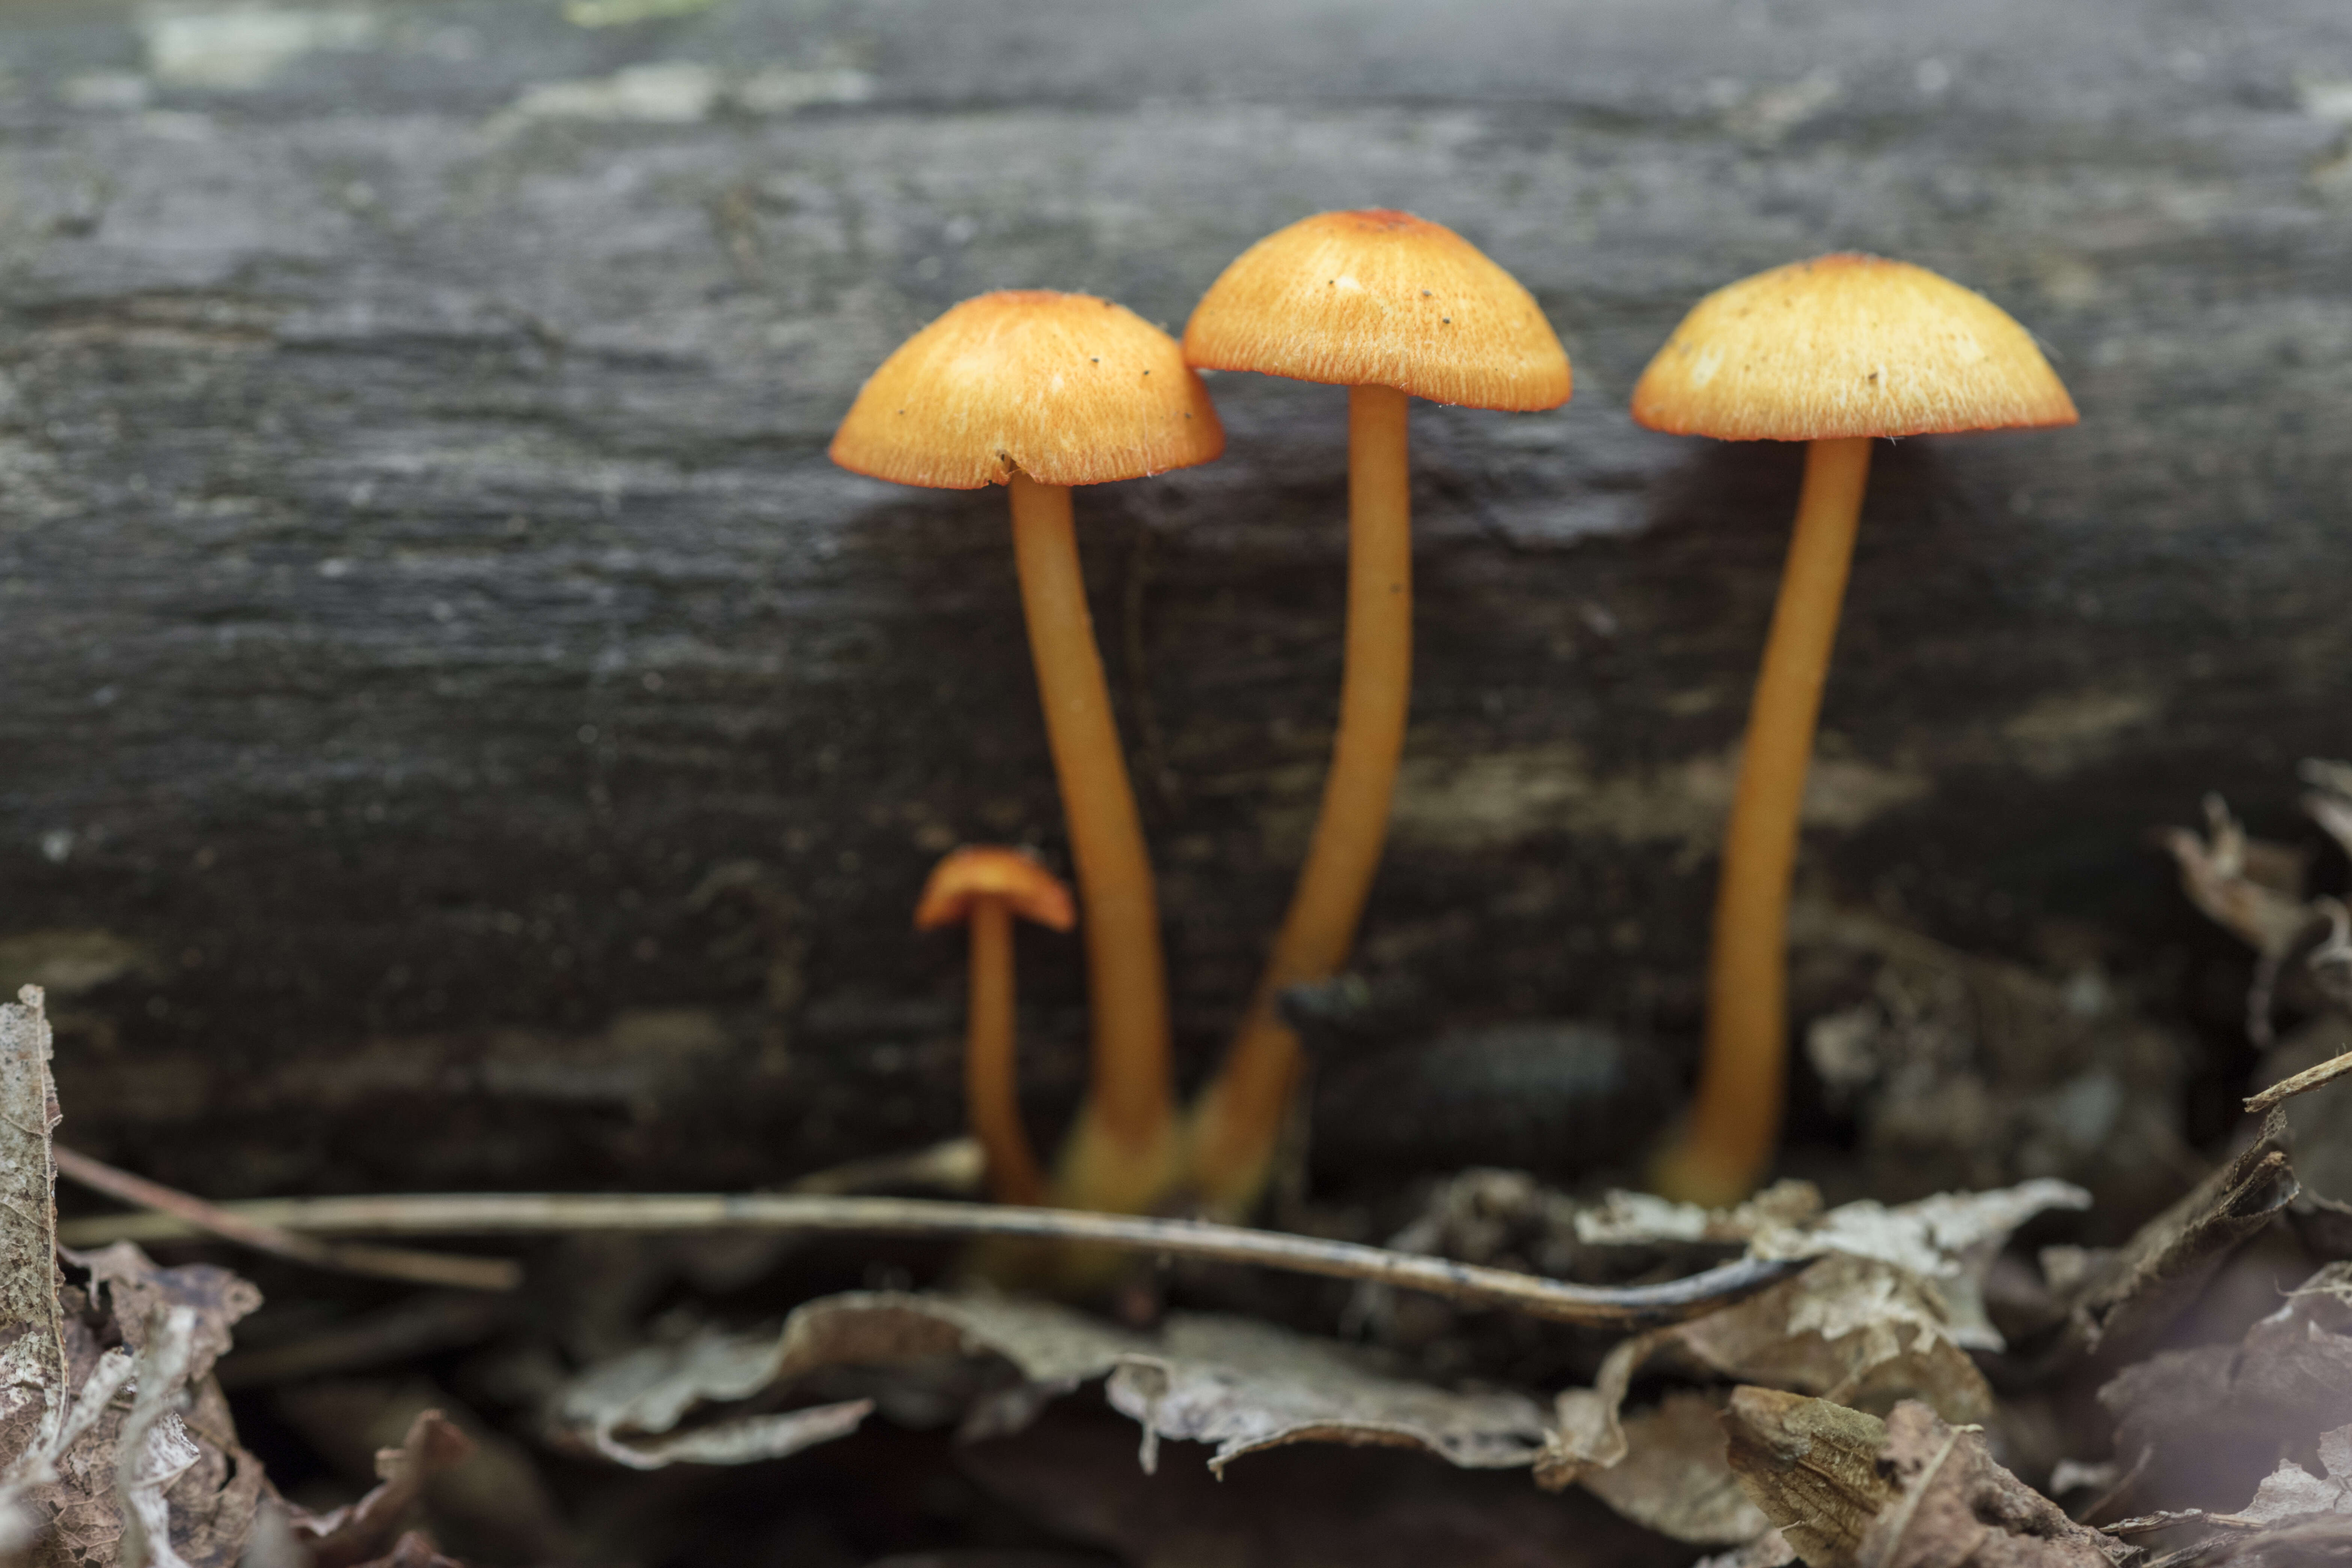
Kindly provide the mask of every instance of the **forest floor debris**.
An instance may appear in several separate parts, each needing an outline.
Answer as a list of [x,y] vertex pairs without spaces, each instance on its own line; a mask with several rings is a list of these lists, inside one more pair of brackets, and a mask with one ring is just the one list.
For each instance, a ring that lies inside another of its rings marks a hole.
[[[2266,1041],[2232,1135],[2200,1160],[2176,1121],[2186,1047],[2097,986],[1953,952],[1851,910],[1807,916],[1811,994],[1859,997],[1819,1013],[1808,1044],[1824,1100],[1844,1104],[1854,1147],[1726,1210],[1475,1168],[1349,1204],[1285,1200],[1282,1232],[900,1196],[973,1190],[971,1149],[959,1141],[759,1194],[404,1194],[217,1204],[67,1154],[62,1163],[144,1213],[55,1223],[49,1041],[37,991],[0,1013],[0,1176],[24,1225],[0,1237],[0,1297],[18,1331],[0,1346],[0,1529],[16,1560],[97,1568],[675,1563],[783,1557],[828,1568],[1160,1568],[1609,1562],[1670,1568],[1709,1548],[1708,1568],[2291,1568],[2352,1561],[2352,1058],[2332,953],[2342,929],[2304,858],[2248,837],[2217,803],[2207,837],[2170,836],[2192,898],[2256,949],[2249,1037]],[[1138,1258],[1107,1314],[992,1289],[969,1277],[974,1237],[1114,1241]],[[2330,839],[2352,848],[2352,771],[2314,767],[2306,809]],[[500,1237],[512,1259],[379,1246],[376,1237]],[[276,1299],[205,1257],[238,1245]],[[130,1238],[197,1256],[162,1267]]]

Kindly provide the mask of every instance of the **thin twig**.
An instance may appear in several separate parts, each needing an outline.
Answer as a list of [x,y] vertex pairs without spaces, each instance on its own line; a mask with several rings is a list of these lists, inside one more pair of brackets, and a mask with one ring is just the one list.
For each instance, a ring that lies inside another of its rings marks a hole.
[[143,1178],[58,1144],[51,1149],[58,1174],[178,1224],[155,1240],[205,1233],[300,1263],[331,1270],[464,1289],[504,1291],[517,1289],[523,1277],[520,1264],[508,1259],[466,1257],[320,1240]]
[[2250,1113],[2263,1113],[2289,1099],[2323,1086],[2352,1071],[2352,1050],[2283,1080],[2244,1100],[2243,1109]]
[[2163,1511],[2130,1518],[2096,1527],[2101,1532],[2114,1537],[2122,1538],[2207,1521],[2209,1517],[2202,1510],[2190,1509],[2178,1511]]
[[[804,1230],[844,1233],[1012,1237],[1101,1245],[1146,1252],[1266,1267],[1411,1289],[1474,1306],[1514,1309],[1553,1321],[1626,1330],[1683,1321],[1747,1297],[1800,1270],[1807,1260],[1744,1259],[1667,1283],[1620,1288],[1586,1287],[1516,1272],[1349,1243],[1188,1220],[1139,1218],[1086,1212],[900,1198],[790,1194],[520,1194],[397,1195],[275,1200],[228,1205],[231,1213],[297,1232],[348,1234],[522,1234],[594,1231]],[[126,1225],[79,1221],[70,1233],[82,1244],[130,1234]],[[163,1227],[150,1220],[137,1227],[142,1238],[163,1239]]]

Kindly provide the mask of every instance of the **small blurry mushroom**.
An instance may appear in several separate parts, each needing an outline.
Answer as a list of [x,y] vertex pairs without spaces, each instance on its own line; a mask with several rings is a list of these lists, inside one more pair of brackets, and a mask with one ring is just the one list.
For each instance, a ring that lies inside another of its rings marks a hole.
[[1012,921],[1015,914],[1058,931],[1069,931],[1076,920],[1068,889],[1034,858],[1018,848],[969,845],[950,852],[933,868],[915,913],[915,927],[925,931],[968,921],[970,931],[966,1077],[968,1113],[985,1156],[989,1192],[998,1203],[1034,1205],[1044,1202],[1047,1186],[1020,1120],[1015,1060],[1016,999]]
[[872,477],[937,489],[1009,487],[1016,569],[1086,921],[1093,1041],[1090,1093],[1060,1161],[1055,1196],[1075,1207],[1144,1212],[1181,1173],[1170,1073],[1167,989],[1154,882],[1087,608],[1067,487],[1137,478],[1212,460],[1223,450],[1223,433],[1202,384],[1168,335],[1109,300],[1043,289],[986,294],[956,306],[907,342],[868,380],[837,431],[829,454],[841,467]]
[[1410,397],[1497,410],[1547,411],[1567,401],[1572,385],[1568,358],[1533,296],[1507,273],[1453,231],[1401,211],[1322,213],[1262,239],[1226,268],[1196,308],[1184,332],[1184,355],[1195,366],[1266,374],[1349,387],[1349,576],[1340,715],[1319,816],[1294,898],[1225,1063],[1193,1112],[1193,1176],[1212,1205],[1227,1214],[1247,1210],[1264,1186],[1300,1068],[1299,1040],[1276,1006],[1284,987],[1333,975],[1348,957],[1383,847],[1410,698],[1412,624],[1408,405]]
[[1696,306],[1646,369],[1633,395],[1633,416],[1648,428],[1727,439],[1809,442],[1793,539],[1750,711],[1716,907],[1702,1072],[1694,1110],[1652,1173],[1659,1191],[1687,1201],[1723,1205],[1746,1196],[1769,1166],[1779,1134],[1785,1092],[1787,909],[1806,775],[1874,438],[1989,428],[2073,426],[2079,416],[2028,331],[1986,299],[1916,265],[1846,253],[1775,268],[1719,289]]

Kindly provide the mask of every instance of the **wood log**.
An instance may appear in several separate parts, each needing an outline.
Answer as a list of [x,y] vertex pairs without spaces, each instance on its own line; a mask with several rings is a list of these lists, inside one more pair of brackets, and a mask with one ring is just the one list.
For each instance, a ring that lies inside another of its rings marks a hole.
[[[928,864],[959,840],[1060,843],[998,494],[903,490],[832,468],[824,444],[861,379],[901,337],[961,297],[1015,284],[1098,291],[1175,329],[1222,264],[1264,232],[1322,207],[1389,204],[1453,225],[1531,286],[1569,344],[1578,395],[1556,416],[1415,410],[1420,658],[1406,783],[1360,952],[1368,973],[1409,977],[1444,1020],[1595,1019],[1689,1059],[1717,827],[1799,476],[1796,452],[1651,436],[1623,408],[1633,375],[1701,292],[1761,267],[1841,247],[1903,255],[1990,294],[2042,338],[2084,413],[2079,430],[1904,441],[1879,458],[1830,691],[1802,877],[1945,940],[2050,964],[2100,963],[2157,1006],[2234,1024],[2228,940],[2201,931],[2146,835],[2220,788],[2262,829],[2291,830],[2296,760],[2351,752],[2352,21],[2337,0],[2282,0],[2246,16],[2117,0],[1459,2],[1226,0],[1149,7],[1047,0],[616,0],[148,6],[57,0],[0,14],[0,980],[51,985],[67,1141],[209,1194],[374,1185],[743,1184],[940,1134],[957,1121],[958,944],[908,929]],[[1279,912],[1313,806],[1338,688],[1345,402],[1332,388],[1228,374],[1212,379],[1232,440],[1220,464],[1078,496],[1097,614],[1160,867],[1187,1072],[1214,1057]],[[1076,1088],[1084,992],[1071,942],[1024,933],[1028,1057],[1043,1138]]]

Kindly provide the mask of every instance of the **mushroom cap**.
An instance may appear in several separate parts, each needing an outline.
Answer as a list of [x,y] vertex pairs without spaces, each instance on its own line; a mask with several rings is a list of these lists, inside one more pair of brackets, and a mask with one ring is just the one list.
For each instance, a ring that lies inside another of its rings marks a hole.
[[1696,305],[1645,370],[1632,396],[1634,420],[1653,429],[1731,439],[1810,440],[1827,437],[1885,437],[1989,428],[2074,425],[2079,417],[2074,404],[2028,331],[1986,298],[1917,266],[1867,255],[1835,254],[1769,270],[1718,289]]
[[1204,387],[1169,335],[1110,300],[1046,290],[1006,290],[981,296],[955,306],[899,346],[864,384],[828,449],[833,461],[855,472],[920,487],[968,489],[1009,481],[1015,469],[1042,483],[1068,486],[1131,479],[1209,461],[1223,450],[1223,432]]
[[915,916],[916,929],[928,931],[965,921],[978,900],[1003,899],[1014,913],[1056,931],[1068,931],[1075,922],[1075,910],[1069,889],[1033,857],[1021,849],[994,846],[965,846],[950,852],[935,867],[923,889]]
[[1258,241],[1226,268],[1196,307],[1184,333],[1184,355],[1195,366],[1251,371],[1326,384],[1385,385],[1438,403],[1516,411],[1549,410],[1569,399],[1572,381],[1567,354],[1533,296],[1506,271],[1452,230],[1402,212],[1376,209],[1327,213],[1300,221]]

